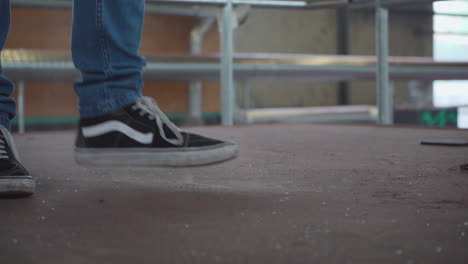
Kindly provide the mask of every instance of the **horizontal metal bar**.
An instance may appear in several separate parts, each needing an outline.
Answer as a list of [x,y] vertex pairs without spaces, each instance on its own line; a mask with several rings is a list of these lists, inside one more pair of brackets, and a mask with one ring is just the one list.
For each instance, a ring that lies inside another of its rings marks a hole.
[[260,123],[283,122],[338,122],[354,121],[375,122],[377,118],[377,110],[375,106],[361,105],[355,105],[351,106],[336,106],[302,107],[272,108],[252,109],[244,111],[240,111],[240,115],[244,117],[244,120],[248,123]]
[[[275,8],[330,8],[343,6],[349,4],[350,0],[317,0],[313,1],[289,0],[232,0],[232,5],[249,5],[254,7]],[[227,0],[146,0],[149,2],[171,4],[194,5],[209,5],[222,6],[226,4]]]
[[451,32],[433,31],[427,31],[422,33],[429,34],[439,35],[452,36],[466,37],[465,38],[468,36],[468,32]]
[[[456,13],[450,13],[432,12],[420,12],[420,14],[429,15],[443,16],[452,17],[460,17],[464,18],[468,17],[468,14]],[[407,12],[410,14],[419,14],[416,12]]]
[[[148,14],[176,15],[181,16],[206,17],[217,17],[217,8],[209,8],[191,7],[169,6],[150,4],[145,5],[145,12]],[[40,1],[34,0],[11,0],[12,7],[17,8],[37,8],[60,9],[71,9],[73,5],[72,0],[44,0]]]
[[[257,64],[240,64],[236,63],[234,66],[234,78],[240,80],[277,80],[304,81],[340,81],[363,80],[373,80],[375,77],[375,66],[369,66],[337,65],[279,65]],[[143,76],[144,80],[149,81],[175,80],[180,81],[205,80],[219,80],[220,63],[177,63],[148,63]],[[23,80],[28,81],[39,81],[47,82],[56,81],[73,81],[80,78],[79,72],[75,69],[71,63],[37,63],[19,64],[3,63],[3,68],[4,74],[11,79],[17,81]],[[390,66],[390,78],[396,80],[411,80],[415,79],[428,80],[445,80],[468,79],[468,71],[466,67],[449,67],[397,66]]]
[[72,7],[72,1],[68,0],[44,0],[40,1],[34,0],[10,0],[11,4],[12,7],[21,8],[42,8],[63,9],[68,9]]
[[402,14],[412,16],[435,16],[454,17],[459,17],[464,18],[468,17],[468,13],[464,14],[462,13],[449,13],[443,12],[445,13],[439,12],[434,12],[433,10],[421,9],[405,9],[401,8],[393,11],[397,12],[398,14]]
[[[169,14],[185,16],[190,16],[207,17],[216,15],[216,9],[195,7],[188,6],[201,6],[205,5],[220,6],[225,4],[227,0],[145,0],[148,2],[158,3],[158,5],[148,4],[144,10],[150,14]],[[315,1],[287,0],[233,0],[233,5],[249,5],[255,7],[282,8],[331,8],[347,6],[352,9],[367,8],[373,8],[375,5],[375,0],[319,0]],[[12,7],[41,8],[70,9],[72,6],[72,0],[44,0],[40,1],[34,0],[10,0]],[[422,4],[445,0],[382,0],[382,6],[389,6],[413,4]],[[187,5],[187,7],[182,8],[173,5]],[[160,4],[162,3],[167,4],[166,6]],[[466,16],[462,14],[458,16]]]
[[[374,79],[376,60],[375,56],[353,56],[321,55],[287,54],[255,54],[236,54],[234,62],[234,77],[239,80],[248,80],[252,79],[265,80],[275,79],[297,81],[327,81],[370,80]],[[69,53],[65,52],[18,50],[7,49],[2,52],[2,67],[5,74],[10,78],[17,81],[73,81],[80,78],[80,74],[74,67]],[[219,80],[219,56],[215,55],[201,56],[183,56],[148,56],[148,64],[145,69],[144,80],[179,80],[183,81],[198,80]],[[390,65],[390,78],[397,80],[441,80],[468,79],[468,63],[434,62],[431,58],[419,57],[389,57]]]
[[206,7],[202,8],[198,7],[183,7],[167,6],[151,4],[147,4],[145,7],[145,12],[148,14],[174,15],[182,16],[203,17],[217,17],[217,8],[210,8]]
[[[233,5],[248,5],[256,7],[295,8],[325,8],[342,6],[348,4],[351,0],[315,0],[311,1],[299,0],[233,0]],[[57,8],[62,9],[72,7],[72,1],[68,0],[43,0],[39,1],[35,0],[11,0],[12,7],[22,7],[41,8],[45,7],[50,8]],[[162,3],[172,5],[207,5],[222,6],[226,4],[226,0],[147,0],[145,1],[151,3],[151,2],[160,4]],[[153,12],[165,12],[164,8],[170,11],[170,8],[177,8],[172,6],[164,7],[159,5],[156,7],[150,7],[148,11]]]
[[[446,1],[444,0],[381,0],[381,6],[385,7],[398,6],[406,5],[423,4],[427,4],[438,1]],[[353,0],[351,4],[350,3],[349,8],[353,9],[358,8],[371,8],[375,7],[376,0]]]

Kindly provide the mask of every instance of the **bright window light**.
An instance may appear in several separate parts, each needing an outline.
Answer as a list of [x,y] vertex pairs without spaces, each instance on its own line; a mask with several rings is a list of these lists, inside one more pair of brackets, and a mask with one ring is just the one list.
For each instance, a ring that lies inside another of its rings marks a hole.
[[457,119],[458,126],[459,128],[468,129],[468,107],[459,107],[458,110],[458,121]]
[[468,35],[468,18],[465,16],[461,16],[441,15],[435,15],[434,18],[434,32],[437,33],[441,32],[442,33],[448,33],[446,32],[455,33],[467,33]]
[[468,62],[468,35],[436,34],[434,36],[434,59],[438,61],[459,61]]
[[434,84],[433,97],[435,107],[453,107],[457,106],[468,105],[468,81],[435,81]]
[[434,2],[433,7],[435,13],[459,14],[468,14],[468,1],[440,1],[438,2]]
[[[438,61],[459,61],[468,62],[468,15],[468,0],[463,1],[442,1],[433,3],[434,13],[434,59]],[[435,107],[452,107],[465,106],[459,108],[458,119],[458,126],[461,128],[468,128],[468,113],[467,109],[468,103],[468,81],[464,80],[457,81],[435,81],[433,93],[434,103]]]

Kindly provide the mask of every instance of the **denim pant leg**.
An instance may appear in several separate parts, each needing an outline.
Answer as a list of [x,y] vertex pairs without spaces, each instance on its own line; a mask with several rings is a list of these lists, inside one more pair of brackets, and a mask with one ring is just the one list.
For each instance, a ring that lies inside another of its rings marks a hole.
[[[10,120],[15,116],[16,112],[16,107],[15,100],[9,96],[13,93],[13,84],[6,77],[1,74],[1,60],[0,62],[0,125],[1,125],[9,129],[10,127]],[[10,25],[10,5],[9,0],[0,0],[0,51],[3,49],[6,41]]]
[[72,48],[72,56],[75,67],[81,71],[82,79],[76,83],[74,88],[79,100],[80,117],[93,117],[117,110],[136,101],[140,97],[143,84],[141,77],[143,68],[146,62],[138,53],[142,31],[144,12],[144,0],[74,0],[73,19]]

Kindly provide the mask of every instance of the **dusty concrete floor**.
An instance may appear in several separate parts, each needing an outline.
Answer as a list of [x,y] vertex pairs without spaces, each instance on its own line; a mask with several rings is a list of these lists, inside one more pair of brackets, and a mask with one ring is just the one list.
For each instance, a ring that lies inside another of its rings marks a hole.
[[228,128],[199,128],[194,131],[217,137],[238,141],[241,152],[239,159],[213,166],[177,169],[163,168],[90,169],[76,166],[72,158],[73,133],[30,134],[16,137],[25,164],[37,178],[37,194],[33,198],[20,200],[0,200],[0,263],[113,263],[414,263],[468,263],[468,173],[460,171],[458,165],[468,162],[468,148],[419,146],[419,139],[468,139],[467,131],[320,125],[277,125]]

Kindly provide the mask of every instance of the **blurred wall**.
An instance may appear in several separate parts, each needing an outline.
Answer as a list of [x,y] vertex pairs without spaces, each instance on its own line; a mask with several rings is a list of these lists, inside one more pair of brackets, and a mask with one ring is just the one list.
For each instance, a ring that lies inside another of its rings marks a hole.
[[[236,36],[236,50],[240,52],[256,52],[322,54],[336,54],[336,19],[334,10],[311,10],[303,11],[299,10],[257,9],[251,12],[245,24],[238,28]],[[332,83],[306,83],[276,82],[256,82],[252,84],[251,101],[253,107],[272,107],[295,106],[326,105],[334,105],[336,100],[336,85]]]
[[[237,30],[237,51],[246,52],[272,52],[295,53],[324,54],[337,54],[337,38],[336,34],[337,22],[337,10],[316,10],[304,11],[290,10],[286,11],[278,10],[255,10],[250,15],[246,23]],[[423,10],[427,12],[411,12],[412,8],[405,6],[390,12],[390,55],[397,56],[432,56],[432,17],[430,7],[418,5],[414,10]],[[337,105],[336,90],[337,84],[331,83],[257,82],[252,85],[252,106],[258,107],[304,106]],[[349,32],[349,54],[358,55],[375,55],[374,42],[374,13],[372,9],[350,11],[348,28]],[[349,99],[349,104],[375,104],[375,82],[355,82],[350,84]],[[396,104],[403,102],[406,98],[406,83],[396,83],[395,100]]]

